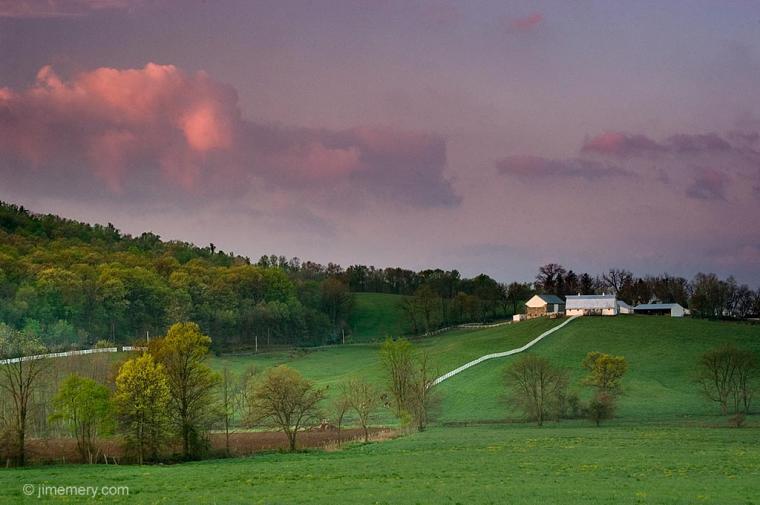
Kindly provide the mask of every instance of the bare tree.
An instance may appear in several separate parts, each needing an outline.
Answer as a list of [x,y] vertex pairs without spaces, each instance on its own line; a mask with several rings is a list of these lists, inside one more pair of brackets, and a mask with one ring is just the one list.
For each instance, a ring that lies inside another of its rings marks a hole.
[[535,286],[537,291],[545,293],[558,294],[562,294],[561,291],[564,281],[564,277],[566,273],[566,269],[562,265],[554,263],[550,263],[540,267],[535,282]]
[[234,376],[226,366],[222,372],[221,376],[220,389],[219,406],[225,433],[225,452],[228,457],[230,454],[230,430],[235,410],[235,392],[234,388],[235,380]]
[[615,294],[620,293],[626,283],[631,283],[634,275],[629,271],[622,269],[617,269],[613,268],[602,275],[602,279],[605,286]]
[[13,434],[13,458],[18,466],[23,466],[25,462],[25,446],[28,420],[30,411],[32,397],[39,386],[41,377],[48,364],[48,359],[23,359],[23,357],[37,355],[44,353],[44,347],[36,337],[25,332],[19,332],[0,322],[0,359],[10,360],[0,366],[0,386],[7,394],[10,399],[10,423]]
[[416,356],[414,372],[409,385],[410,387],[407,395],[407,409],[410,413],[419,431],[422,431],[426,428],[430,418],[431,411],[437,399],[436,392],[432,386],[433,381],[437,375],[430,365],[429,357],[427,353],[421,353]]
[[359,378],[355,378],[350,380],[345,386],[345,396],[350,406],[356,413],[363,431],[364,437],[364,441],[368,442],[369,437],[368,428],[370,419],[381,403],[379,390],[373,385]]
[[697,380],[705,397],[719,404],[722,414],[727,415],[735,383],[735,377],[737,373],[738,362],[735,347],[729,345],[711,350],[702,355],[698,363],[698,373]]
[[739,349],[730,344],[706,352],[699,360],[697,380],[704,395],[710,400],[719,404],[722,414],[732,413],[737,416],[737,424],[740,424],[738,415],[749,413],[752,398],[760,370],[756,354],[749,350]]
[[291,452],[296,449],[297,434],[306,425],[319,419],[319,404],[325,397],[324,390],[315,387],[313,383],[303,378],[298,372],[283,365],[268,370],[262,380],[254,385],[249,420],[252,424],[262,423],[280,429],[287,437]]
[[564,396],[568,383],[567,374],[562,370],[553,366],[547,359],[530,354],[526,354],[505,371],[505,381],[510,394],[511,401],[517,406],[531,419],[535,420],[538,426],[542,426],[547,414],[554,410],[558,401]]
[[415,353],[411,343],[404,339],[392,340],[388,338],[381,348],[381,362],[388,378],[388,384],[393,400],[392,404],[397,416],[400,417],[405,414],[409,415],[419,430],[424,430],[428,422],[430,411],[434,402],[435,396],[431,386],[435,376],[426,353],[419,354]]
[[342,427],[345,416],[351,408],[350,402],[347,396],[347,392],[344,387],[339,396],[333,400],[332,405],[333,411],[335,415],[335,419],[338,433],[338,445],[341,446],[342,442]]

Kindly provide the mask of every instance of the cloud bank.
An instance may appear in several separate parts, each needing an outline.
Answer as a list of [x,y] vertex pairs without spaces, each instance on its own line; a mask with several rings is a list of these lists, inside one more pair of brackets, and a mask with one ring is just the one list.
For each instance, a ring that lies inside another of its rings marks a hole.
[[95,11],[124,9],[142,2],[141,0],[0,0],[0,17],[21,18],[35,18],[79,16]]
[[345,130],[290,127],[256,122],[242,118],[236,90],[202,72],[190,74],[172,65],[149,64],[139,69],[98,68],[64,79],[49,65],[39,71],[34,85],[20,91],[0,88],[0,160],[4,171],[36,171],[53,175],[66,170],[82,180],[94,178],[101,181],[108,193],[126,195],[159,186],[200,196],[219,189],[233,193],[261,185],[303,192],[338,188],[415,206],[450,206],[460,201],[444,175],[447,160],[445,139],[433,133],[404,131],[387,127],[356,127]]

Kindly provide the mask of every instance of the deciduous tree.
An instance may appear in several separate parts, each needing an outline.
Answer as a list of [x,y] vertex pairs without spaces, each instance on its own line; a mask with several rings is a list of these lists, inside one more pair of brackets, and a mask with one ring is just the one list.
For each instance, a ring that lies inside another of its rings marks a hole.
[[114,426],[114,420],[109,388],[93,380],[76,374],[71,374],[62,382],[56,395],[53,400],[54,411],[50,418],[53,422],[59,422],[64,424],[77,441],[77,448],[83,461],[93,463],[99,455],[94,441],[99,435],[110,434]]
[[160,450],[166,438],[168,421],[167,410],[170,400],[169,383],[162,364],[156,363],[151,354],[146,353],[138,357],[128,360],[121,367],[116,380],[116,389],[114,400],[127,441],[128,448],[134,450],[139,464],[143,463],[146,458],[158,459]]
[[0,364],[0,387],[9,395],[11,413],[9,421],[13,435],[13,458],[18,466],[23,466],[25,462],[26,450],[26,433],[33,395],[39,387],[43,374],[49,363],[48,359],[23,359],[21,358],[42,354],[46,350],[37,337],[26,332],[19,332],[0,322],[0,360],[10,360],[4,364]]
[[184,458],[197,457],[204,448],[205,432],[212,423],[214,416],[214,390],[220,378],[205,364],[211,343],[211,338],[202,333],[196,323],[175,323],[164,337],[153,340],[150,344],[149,351],[164,368],[168,381],[170,393],[170,404],[169,415],[175,430],[181,439]]
[[356,413],[364,435],[364,441],[368,442],[369,436],[368,427],[372,416],[380,405],[380,391],[373,385],[359,378],[353,378],[345,385],[344,394],[347,401],[350,406]]
[[251,409],[249,416],[249,422],[253,424],[261,423],[281,430],[287,437],[291,451],[295,451],[298,432],[310,423],[318,421],[320,413],[319,404],[325,397],[324,390],[318,388],[310,381],[303,378],[296,370],[282,365],[268,369],[263,378],[253,386]]
[[558,409],[560,401],[565,397],[568,381],[566,372],[555,367],[545,358],[530,354],[526,354],[505,370],[505,380],[512,402],[521,409],[531,419],[535,421],[541,427],[548,414]]
[[581,364],[589,373],[584,379],[584,383],[594,388],[600,393],[615,395],[620,392],[620,382],[628,367],[627,363],[624,357],[620,356],[615,356],[598,352],[589,352]]

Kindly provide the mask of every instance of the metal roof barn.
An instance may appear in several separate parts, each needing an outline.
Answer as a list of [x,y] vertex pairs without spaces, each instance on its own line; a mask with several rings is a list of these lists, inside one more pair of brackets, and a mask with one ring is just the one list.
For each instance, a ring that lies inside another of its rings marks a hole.
[[566,310],[575,309],[614,309],[617,307],[616,302],[616,297],[613,295],[570,295],[566,297]]

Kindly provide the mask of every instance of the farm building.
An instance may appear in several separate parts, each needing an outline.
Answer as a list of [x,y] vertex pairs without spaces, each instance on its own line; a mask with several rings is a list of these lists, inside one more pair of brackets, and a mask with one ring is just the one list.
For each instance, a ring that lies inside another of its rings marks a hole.
[[565,312],[565,302],[560,298],[554,295],[541,294],[539,295],[535,295],[525,303],[526,306],[527,318],[532,318],[550,315],[559,315]]
[[618,308],[620,314],[633,314],[634,312],[634,307],[621,300],[617,300],[617,304]]
[[672,317],[683,317],[690,312],[678,303],[649,303],[647,304],[643,304],[637,305],[634,309],[635,314],[655,315],[669,315]]
[[614,316],[621,313],[615,295],[570,295],[566,297],[566,315],[570,316],[581,315],[595,315]]

